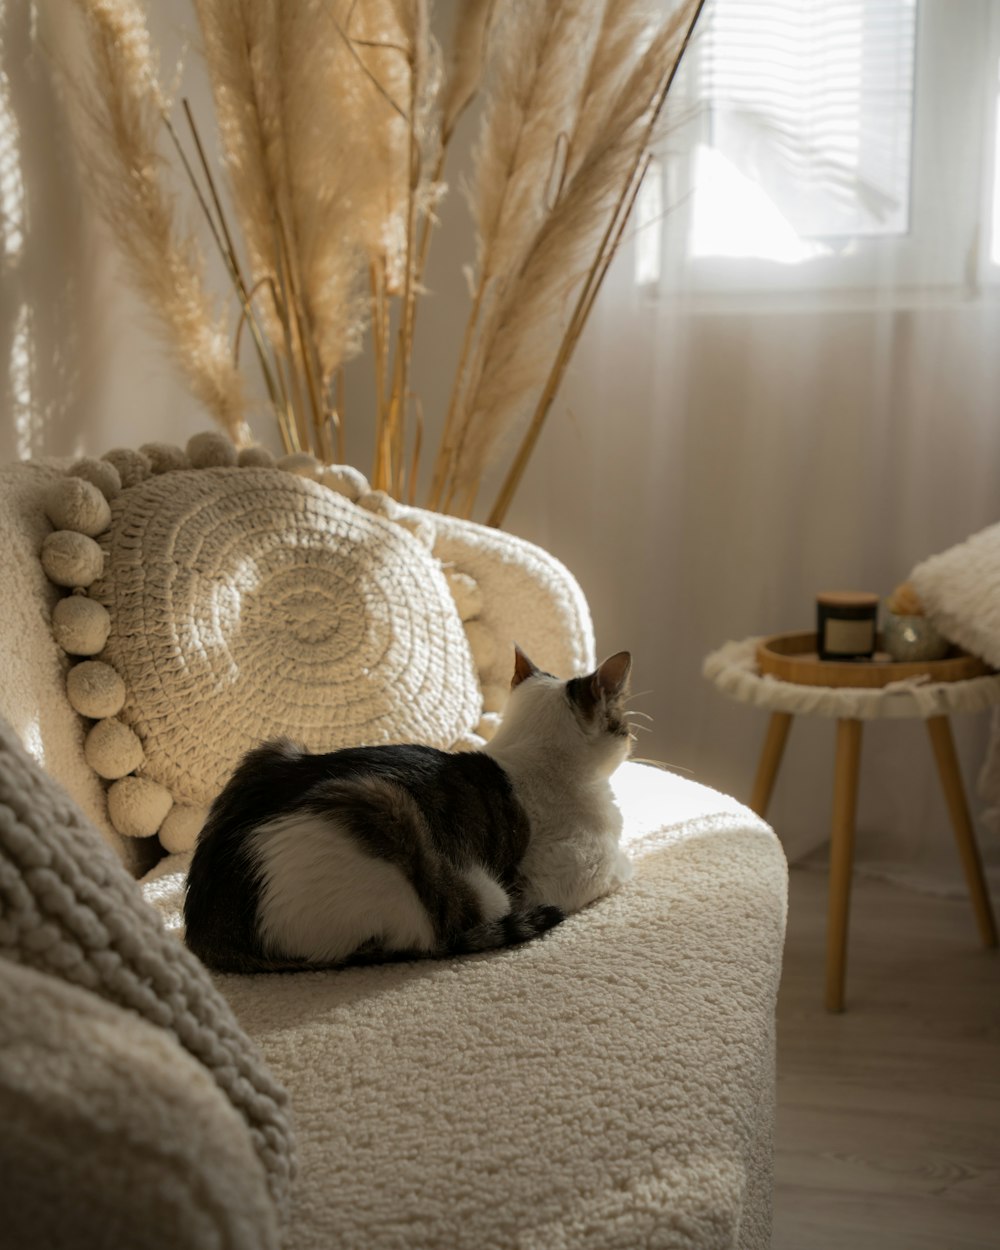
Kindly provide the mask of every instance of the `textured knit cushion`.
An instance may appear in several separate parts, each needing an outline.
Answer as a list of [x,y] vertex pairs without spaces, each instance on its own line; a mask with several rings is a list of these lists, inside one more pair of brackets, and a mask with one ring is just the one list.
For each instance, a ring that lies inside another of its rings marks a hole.
[[215,797],[243,752],[269,735],[288,734],[311,750],[329,750],[345,745],[415,740],[446,748],[475,726],[482,710],[479,687],[462,624],[440,565],[420,542],[404,529],[311,481],[273,469],[215,469],[156,475],[121,493],[112,503],[113,525],[99,540],[106,553],[105,576],[91,588],[91,596],[111,612],[111,631],[103,656],[124,679],[127,694],[120,718],[137,733],[145,757],[139,773],[166,787],[177,802],[205,805]]
[[974,535],[965,541],[919,564],[910,575],[929,616],[941,632],[973,654],[979,656],[1000,670],[1000,524],[996,524]]
[[145,904],[135,883],[72,802],[27,755],[6,722],[0,721],[0,956],[82,987],[168,1031],[206,1069],[244,1120],[265,1170],[273,1199],[280,1211],[285,1207],[294,1164],[294,1150],[284,1091],[274,1080],[199,963],[162,926],[158,916]]
[[0,1245],[35,1250],[108,1250],[114,1246],[134,1250],[216,1250],[275,1250],[279,1243],[276,1213],[265,1183],[264,1171],[240,1116],[205,1070],[165,1031],[81,988],[0,958],[0,1209],[3,1213]]

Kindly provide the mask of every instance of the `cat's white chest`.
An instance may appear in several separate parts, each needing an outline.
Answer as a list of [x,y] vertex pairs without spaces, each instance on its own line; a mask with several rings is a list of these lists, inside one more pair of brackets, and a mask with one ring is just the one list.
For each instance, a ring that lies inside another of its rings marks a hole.
[[525,901],[530,904],[550,903],[568,912],[574,912],[619,887],[631,874],[631,863],[619,845],[622,823],[621,815],[609,786],[586,788],[576,795],[559,794],[537,788],[523,797],[531,823],[531,842],[519,869],[526,884]]

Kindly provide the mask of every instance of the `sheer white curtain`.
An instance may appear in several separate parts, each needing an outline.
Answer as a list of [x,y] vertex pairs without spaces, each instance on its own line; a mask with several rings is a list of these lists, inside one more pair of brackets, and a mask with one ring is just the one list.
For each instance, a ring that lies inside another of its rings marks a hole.
[[[615,262],[507,525],[550,549],[576,571],[592,604],[601,650],[633,649],[640,706],[655,717],[643,750],[746,798],[764,727],[763,714],[724,699],[699,675],[704,655],[727,639],[811,626],[816,590],[860,587],[886,593],[920,560],[1000,518],[1000,231],[997,227],[998,0],[711,0],[661,156],[660,205],[646,201],[648,223]],[[0,6],[0,193],[3,275],[0,303],[5,419],[0,425],[0,455],[70,454],[157,439],[180,441],[207,424],[163,358],[80,200],[44,43],[67,37],[59,21],[40,31],[32,3]],[[865,727],[858,855],[933,880],[959,880],[946,817],[921,724],[897,721]],[[415,370],[432,445],[467,307],[461,271],[473,248],[458,193],[447,199],[427,278],[435,304],[435,339],[419,346]],[[792,732],[771,816],[792,858],[814,851],[827,837],[833,751],[831,724],[800,718]],[[170,0],[152,0],[149,13],[164,65],[173,64],[191,40],[193,21]],[[965,717],[955,725],[969,788],[988,744],[986,717]],[[191,58],[188,92],[207,110],[206,88]],[[449,29],[453,0],[438,0],[443,31]]]
[[[1000,518],[1000,305],[994,224],[999,6],[986,0],[822,4],[717,0],[697,44],[674,114],[688,122],[667,139],[662,162],[663,228],[645,226],[618,262],[577,355],[574,372],[509,524],[555,550],[580,576],[594,608],[600,648],[635,650],[637,688],[652,692],[637,703],[656,718],[646,751],[747,798],[765,725],[763,713],[726,700],[699,676],[703,655],[729,638],[812,627],[815,592],[832,587],[890,592],[918,561]],[[923,725],[909,721],[865,725],[857,855],[923,882],[960,888],[960,872]],[[833,725],[800,717],[793,728],[770,816],[793,859],[807,854],[827,839],[832,786]],[[988,717],[954,718],[970,793],[987,745]],[[997,854],[996,840],[980,830],[988,859]]]

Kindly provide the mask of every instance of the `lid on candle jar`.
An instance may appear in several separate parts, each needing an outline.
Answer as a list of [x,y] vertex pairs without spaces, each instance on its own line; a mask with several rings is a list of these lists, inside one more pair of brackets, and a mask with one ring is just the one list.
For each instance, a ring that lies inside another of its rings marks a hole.
[[868,608],[877,607],[880,598],[876,593],[840,591],[842,592],[823,592],[816,595],[817,603],[825,606],[837,608]]

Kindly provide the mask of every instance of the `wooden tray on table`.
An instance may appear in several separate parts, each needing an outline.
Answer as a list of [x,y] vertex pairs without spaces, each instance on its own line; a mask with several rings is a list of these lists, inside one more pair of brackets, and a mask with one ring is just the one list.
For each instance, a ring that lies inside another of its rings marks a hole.
[[[899,680],[923,676],[937,682],[958,681],[988,675],[995,672],[983,661],[955,646],[943,659],[931,661],[896,662],[884,651],[877,649],[873,660],[853,661],[820,660],[817,649],[816,632],[795,632],[775,635],[764,639],[758,644],[756,655],[759,671],[781,680],[796,684],[835,687],[877,688]],[[877,647],[881,646],[881,634],[877,639]]]

